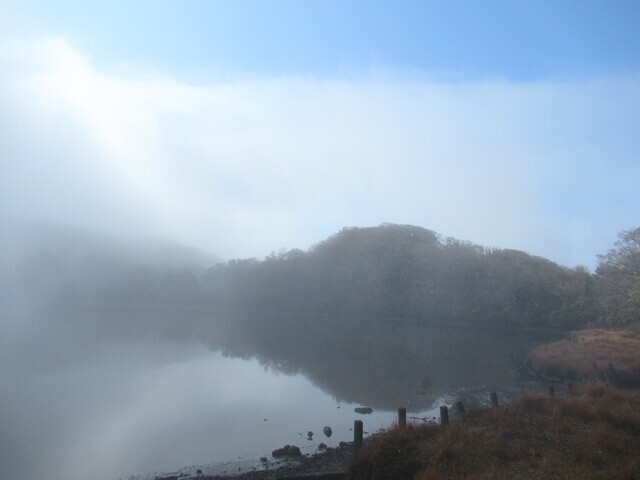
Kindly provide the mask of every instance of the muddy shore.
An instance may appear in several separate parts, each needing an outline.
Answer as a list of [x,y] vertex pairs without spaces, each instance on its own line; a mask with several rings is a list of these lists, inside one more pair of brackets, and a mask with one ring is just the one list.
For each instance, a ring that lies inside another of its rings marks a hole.
[[212,475],[198,471],[194,472],[186,472],[163,476],[157,476],[154,480],[190,480],[194,479],[203,480],[262,480],[303,478],[307,479],[320,478],[327,480],[334,478],[342,478],[342,474],[346,471],[353,456],[353,444],[343,442],[340,447],[334,448],[330,447],[323,451],[312,454],[302,455],[296,458],[276,459],[269,459],[263,458],[258,466],[249,467],[249,471],[243,470],[241,466],[235,471],[235,465],[231,464],[229,469],[219,474]]

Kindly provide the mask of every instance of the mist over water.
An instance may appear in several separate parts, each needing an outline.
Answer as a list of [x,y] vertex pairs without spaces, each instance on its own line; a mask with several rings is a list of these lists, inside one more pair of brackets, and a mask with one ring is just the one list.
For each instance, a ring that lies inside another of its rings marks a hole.
[[[2,458],[3,474],[10,478],[107,479],[157,471],[176,469],[188,465],[232,460],[244,455],[251,458],[267,454],[280,443],[299,441],[297,430],[314,427],[322,416],[318,404],[335,409],[334,402],[319,392],[301,377],[273,376],[255,362],[226,359],[191,342],[179,346],[173,342],[148,340],[144,342],[121,342],[72,362],[38,371],[26,368],[24,380],[11,382],[11,391],[4,394]],[[313,418],[294,414],[297,401],[315,412]]]
[[[514,378],[508,356],[542,339],[511,332],[481,332],[468,326],[425,325],[403,320],[379,319],[247,309],[219,308],[199,301],[185,302],[192,287],[201,284],[208,260],[183,247],[145,249],[60,231],[46,238],[32,237],[2,261],[11,266],[3,287],[0,347],[0,373],[2,382],[0,459],[4,475],[14,479],[49,478],[71,480],[110,479],[191,465],[268,456],[272,450],[290,442],[313,452],[320,440],[330,445],[350,439],[355,405],[373,406],[378,413],[365,419],[365,430],[372,432],[391,423],[396,407],[405,406],[413,413],[428,409],[439,396],[458,387],[510,381]],[[318,435],[327,424],[336,432],[330,440]],[[304,438],[308,430],[317,432],[313,443]]]
[[[289,442],[313,451],[320,440],[331,445],[349,437],[356,404],[377,409],[364,423],[369,432],[390,421],[400,405],[417,415],[459,387],[488,386],[516,380],[514,360],[565,331],[594,324],[627,325],[638,320],[638,229],[624,232],[637,226],[640,177],[640,10],[638,2],[590,2],[588,8],[575,8],[574,2],[505,2],[498,10],[475,2],[369,2],[237,2],[61,2],[53,0],[0,1],[0,479],[105,480],[184,466],[266,455]],[[324,424],[336,432],[329,440],[318,436]],[[304,438],[308,429],[317,433],[312,443]]]
[[[122,469],[138,467],[134,459],[144,463],[145,453],[152,451],[158,437],[151,435],[148,425],[167,423],[172,415],[160,422],[164,404],[171,405],[171,396],[162,391],[162,385],[176,384],[179,379],[171,370],[203,356],[203,349],[193,340],[170,338],[131,320],[128,327],[119,329],[113,325],[122,325],[115,316],[103,315],[98,305],[84,305],[85,311],[72,311],[63,301],[65,288],[78,283],[97,294],[109,283],[108,279],[123,275],[132,266],[157,263],[153,268],[160,270],[168,267],[168,263],[151,258],[156,247],[150,244],[144,255],[132,245],[118,244],[62,230],[49,231],[45,236],[41,229],[3,237],[0,324],[0,376],[3,393],[0,403],[1,446],[0,459],[4,476],[21,479],[38,478],[106,478],[127,473]],[[150,444],[150,450],[140,449],[136,444]],[[165,398],[162,402],[149,402],[148,398]]]
[[[184,466],[236,460],[254,460],[287,443],[294,443],[313,453],[321,440],[332,447],[352,436],[349,429],[354,417],[353,404],[337,401],[330,391],[325,393],[302,375],[267,367],[262,361],[226,357],[207,348],[196,338],[179,339],[139,332],[128,338],[112,333],[89,334],[80,327],[70,328],[90,319],[78,313],[70,317],[54,315],[33,320],[44,327],[18,343],[2,342],[2,384],[7,386],[2,396],[0,457],[3,477],[17,479],[45,478],[72,480],[110,479],[159,471],[174,471]],[[393,413],[366,419],[367,431],[374,431],[391,423]],[[320,434],[326,424],[335,431],[330,440]],[[306,433],[310,430],[316,433],[314,442],[306,441]],[[135,322],[136,315],[126,319]]]

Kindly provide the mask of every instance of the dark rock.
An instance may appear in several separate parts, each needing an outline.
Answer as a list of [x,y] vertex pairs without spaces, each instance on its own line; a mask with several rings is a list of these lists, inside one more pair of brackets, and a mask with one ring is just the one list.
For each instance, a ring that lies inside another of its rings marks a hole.
[[370,407],[357,407],[353,410],[357,413],[362,414],[371,414],[373,411],[374,410]]
[[340,441],[339,443],[339,447],[341,448],[345,448],[349,446],[349,443],[344,441]]
[[308,431],[307,434],[308,438],[311,439],[312,439],[313,436],[313,432],[312,431]]
[[331,427],[327,426],[326,425],[323,429],[323,432],[327,438],[331,437],[332,433],[332,431]]
[[260,457],[260,462],[263,463],[267,463],[268,461],[266,457]]
[[317,448],[322,451],[327,449],[327,445],[323,443],[320,443]]
[[302,454],[298,446],[293,445],[286,445],[282,448],[277,449],[272,452],[272,456],[275,458],[292,457],[301,457]]

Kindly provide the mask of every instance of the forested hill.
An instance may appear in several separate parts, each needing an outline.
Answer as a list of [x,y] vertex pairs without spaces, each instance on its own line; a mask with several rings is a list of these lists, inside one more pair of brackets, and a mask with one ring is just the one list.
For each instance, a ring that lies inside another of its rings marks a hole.
[[592,275],[583,268],[568,269],[542,258],[529,255],[521,251],[487,248],[450,238],[444,238],[433,231],[413,226],[385,224],[371,228],[345,228],[307,251],[293,250],[273,254],[261,262],[255,259],[235,260],[212,267],[203,278],[202,287],[209,300],[219,305],[238,307],[335,314],[412,318],[443,322],[452,321],[515,325],[519,326],[572,328],[594,320],[596,313]]
[[[565,268],[545,259],[514,250],[488,248],[442,236],[432,231],[415,226],[385,224],[369,228],[346,228],[306,251],[296,249],[271,255],[261,261],[256,259],[233,260],[201,269],[183,261],[156,263],[141,255],[113,258],[100,250],[80,243],[49,243],[36,250],[21,272],[14,268],[28,305],[39,304],[47,311],[53,307],[61,309],[79,305],[94,308],[131,308],[196,309],[202,312],[220,308],[243,308],[326,315],[360,315],[367,318],[388,317],[447,323],[456,322],[524,327],[572,329],[592,322],[621,326],[640,323],[640,228],[621,232],[614,248],[599,257],[599,264],[594,275],[583,268]],[[66,251],[75,252],[71,262]]]

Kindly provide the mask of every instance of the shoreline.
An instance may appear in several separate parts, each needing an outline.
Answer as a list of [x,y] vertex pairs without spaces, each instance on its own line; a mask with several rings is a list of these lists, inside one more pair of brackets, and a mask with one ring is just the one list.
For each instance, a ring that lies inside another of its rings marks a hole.
[[[301,478],[312,479],[320,475],[338,475],[338,477],[346,472],[354,455],[353,442],[341,441],[338,446],[312,452],[304,453],[299,457],[285,458],[262,457],[262,461],[258,458],[246,460],[223,462],[207,465],[187,467],[171,472],[166,472],[133,477],[137,480],[258,480]],[[498,390],[501,403],[510,403],[525,393],[533,394],[547,392],[547,384],[539,381],[522,381],[516,382],[486,385],[458,389],[448,394],[441,394],[439,400],[434,403],[431,409],[423,410],[422,413],[434,413],[442,404],[452,408],[456,400],[461,400],[472,410],[487,408],[490,404],[489,392]],[[413,425],[418,426],[430,421],[437,421],[434,415],[422,416],[408,415],[408,418]],[[366,442],[380,433],[373,432],[365,437]],[[353,417],[367,418],[357,414]],[[199,469],[202,473],[198,474]]]
[[193,469],[196,467],[188,467],[172,474],[166,474],[150,477],[154,480],[263,480],[304,478],[308,479],[321,478],[328,480],[332,478],[343,478],[354,456],[353,442],[341,442],[340,446],[335,448],[329,447],[325,450],[310,454],[304,454],[298,457],[279,459],[267,459],[263,457],[257,466],[249,467],[248,471],[238,467],[238,471],[232,471],[239,463],[230,463],[228,469],[219,473],[209,473]]

